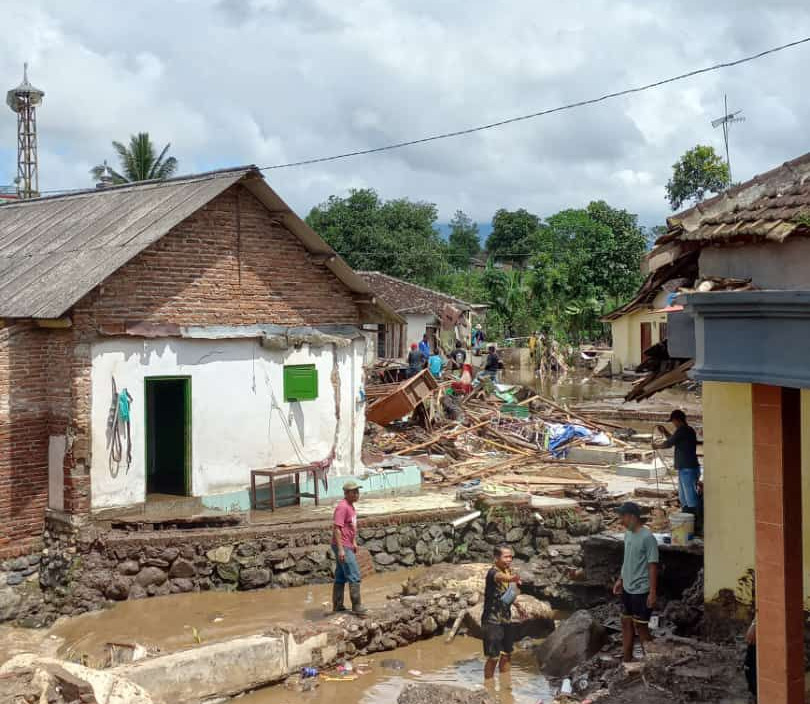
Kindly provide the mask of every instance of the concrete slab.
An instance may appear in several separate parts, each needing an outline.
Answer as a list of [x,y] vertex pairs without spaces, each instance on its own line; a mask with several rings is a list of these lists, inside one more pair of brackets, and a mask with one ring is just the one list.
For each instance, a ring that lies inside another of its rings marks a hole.
[[209,698],[235,695],[247,690],[281,680],[289,674],[285,638],[257,635],[204,646],[134,663],[116,668],[110,671],[144,688],[155,701],[177,704],[192,704]]
[[546,510],[558,510],[571,509],[575,508],[578,504],[577,500],[571,499],[532,495],[530,501],[531,508],[541,511]]
[[616,468],[616,474],[620,476],[636,477],[644,479],[663,479],[667,477],[668,467],[660,460],[657,458],[649,462],[635,462],[623,464]]

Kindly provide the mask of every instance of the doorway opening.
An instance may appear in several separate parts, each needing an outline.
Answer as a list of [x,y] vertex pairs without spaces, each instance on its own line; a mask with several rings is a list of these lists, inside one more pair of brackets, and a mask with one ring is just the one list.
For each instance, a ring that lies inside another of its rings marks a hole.
[[147,481],[147,494],[164,494],[184,496],[190,495],[191,437],[191,381],[189,377],[156,377],[145,379],[145,390]]

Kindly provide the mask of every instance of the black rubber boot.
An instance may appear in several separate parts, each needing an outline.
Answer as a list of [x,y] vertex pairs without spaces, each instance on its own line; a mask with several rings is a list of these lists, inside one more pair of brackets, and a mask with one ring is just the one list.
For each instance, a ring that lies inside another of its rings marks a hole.
[[364,616],[368,613],[368,609],[362,605],[361,594],[361,587],[360,583],[349,583],[349,589],[352,606],[352,611],[355,615]]
[[347,610],[344,603],[345,588],[345,584],[334,584],[333,585],[332,603],[334,613],[343,612]]

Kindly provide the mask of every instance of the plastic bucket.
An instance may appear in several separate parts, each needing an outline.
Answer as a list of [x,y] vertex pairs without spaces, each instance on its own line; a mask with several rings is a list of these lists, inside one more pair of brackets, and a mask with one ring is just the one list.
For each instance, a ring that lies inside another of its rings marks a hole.
[[670,522],[672,541],[672,545],[685,546],[690,545],[694,537],[695,515],[687,513],[676,513],[670,516]]

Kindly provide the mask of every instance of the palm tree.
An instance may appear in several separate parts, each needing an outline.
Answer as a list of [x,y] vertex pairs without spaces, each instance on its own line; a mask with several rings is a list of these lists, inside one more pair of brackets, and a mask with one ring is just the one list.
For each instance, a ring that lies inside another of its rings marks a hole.
[[141,132],[136,135],[132,135],[128,146],[116,141],[111,142],[118,156],[120,164],[120,172],[116,171],[108,166],[106,162],[91,169],[90,173],[97,182],[106,174],[109,173],[114,184],[151,180],[161,180],[169,178],[176,172],[178,163],[175,157],[166,155],[171,145],[167,143],[158,156],[155,156],[155,148],[147,132]]

